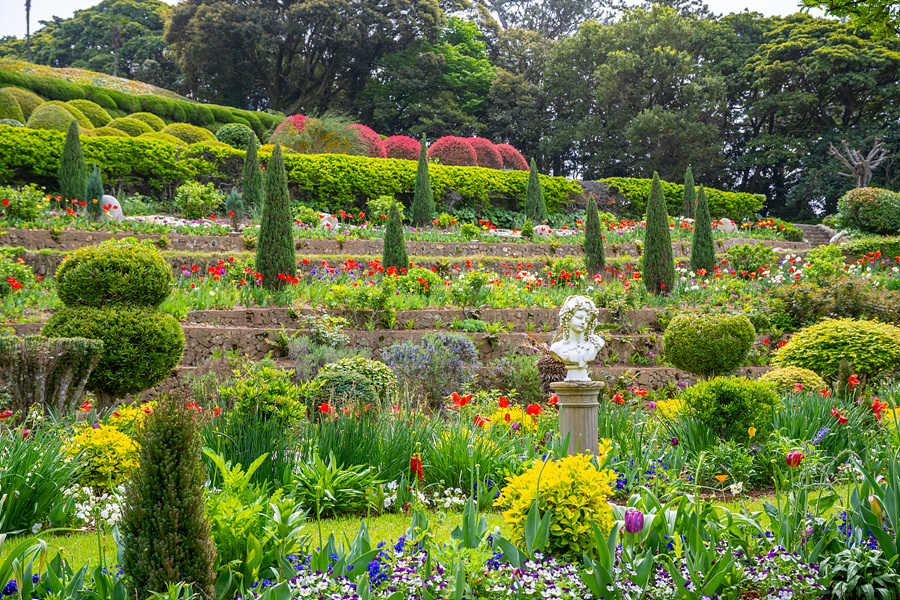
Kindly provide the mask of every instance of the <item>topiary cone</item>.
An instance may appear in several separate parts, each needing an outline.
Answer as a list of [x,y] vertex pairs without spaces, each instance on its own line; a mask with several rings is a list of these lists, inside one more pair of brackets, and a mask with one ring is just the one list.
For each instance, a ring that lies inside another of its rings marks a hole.
[[267,167],[264,203],[259,235],[257,245],[256,270],[263,275],[263,286],[270,290],[278,289],[288,284],[288,278],[293,278],[296,273],[296,258],[292,226],[289,193],[287,185],[286,172],[280,144],[276,144],[274,148]]
[[668,217],[664,195],[658,173],[654,173],[645,219],[646,225],[643,249],[642,268],[642,276],[646,289],[650,292],[656,294],[669,292],[672,288],[675,280],[675,269]]
[[430,224],[434,216],[435,208],[435,204],[429,175],[427,154],[426,149],[426,138],[423,133],[421,140],[418,162],[415,186],[415,193],[411,208],[411,219],[413,224],[420,227]]
[[605,267],[605,253],[603,243],[603,234],[600,222],[595,198],[591,196],[587,204],[585,221],[584,240],[585,264],[590,274],[594,275],[602,271]]
[[700,186],[697,204],[696,218],[694,224],[691,252],[691,267],[695,272],[703,269],[710,275],[716,266],[716,262],[712,230],[711,221],[709,214],[707,197],[704,187]]
[[60,195],[66,200],[83,200],[87,181],[87,170],[80,140],[80,130],[77,122],[73,120],[69,125],[59,167],[58,178],[60,189]]

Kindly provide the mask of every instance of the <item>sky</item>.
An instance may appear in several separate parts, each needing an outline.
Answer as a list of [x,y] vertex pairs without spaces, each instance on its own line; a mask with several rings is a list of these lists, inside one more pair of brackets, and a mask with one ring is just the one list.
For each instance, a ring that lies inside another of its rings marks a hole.
[[[799,0],[706,0],[711,11],[718,14],[726,14],[747,9],[769,16],[791,14],[799,10]],[[39,20],[51,20],[53,16],[68,18],[77,10],[88,8],[97,4],[101,0],[32,0],[31,19],[32,32],[40,27]],[[11,35],[25,37],[25,17],[24,0],[0,0],[0,37]],[[176,4],[178,0],[163,0],[170,4]]]

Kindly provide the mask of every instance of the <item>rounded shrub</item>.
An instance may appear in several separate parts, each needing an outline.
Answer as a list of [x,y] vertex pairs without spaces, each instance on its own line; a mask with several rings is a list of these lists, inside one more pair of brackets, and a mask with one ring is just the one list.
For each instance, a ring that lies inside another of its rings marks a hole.
[[163,141],[182,147],[186,147],[189,145],[182,140],[172,135],[158,131],[148,133],[144,133],[137,137],[141,139],[151,139]]
[[378,396],[376,389],[370,380],[360,373],[350,372],[334,372],[323,374],[318,374],[314,380],[313,391],[306,396],[306,406],[307,414],[312,418],[321,413],[320,406],[324,403],[338,407],[349,405],[356,405],[360,408],[372,403],[377,404]]
[[46,129],[58,131],[62,133],[66,133],[69,127],[69,123],[75,119],[69,111],[59,105],[46,103],[36,109],[26,123],[26,127],[34,129]]
[[107,92],[105,89],[92,86],[85,86],[86,95],[86,99],[92,101],[108,111],[115,110],[119,110],[117,105]]
[[856,374],[865,379],[884,371],[900,367],[900,328],[882,322],[848,319],[830,319],[803,329],[774,355],[772,362],[777,367],[795,366],[812,370],[830,384],[834,381],[842,360],[846,360]]
[[51,101],[44,104],[51,105],[56,105],[61,107],[72,115],[81,127],[85,129],[93,129],[94,125],[92,123],[79,109],[74,106],[62,101]]
[[365,151],[366,156],[374,158],[387,158],[384,143],[379,135],[373,130],[365,125],[357,124],[353,124],[349,126],[358,136]]
[[184,141],[189,144],[204,141],[214,141],[215,137],[210,131],[196,126],[184,123],[173,123],[162,129],[162,132],[169,134]]
[[109,127],[121,130],[132,137],[137,137],[144,133],[149,133],[154,131],[152,127],[141,120],[130,117],[116,118],[110,123]]
[[158,115],[147,112],[138,112],[129,115],[129,118],[136,119],[148,125],[152,130],[157,132],[162,130],[167,125]]
[[503,169],[504,164],[503,157],[492,142],[484,138],[475,137],[473,138],[466,138],[475,151],[478,166],[486,168],[497,169]]
[[6,92],[12,95],[19,105],[24,117],[23,122],[27,120],[38,106],[44,103],[44,100],[36,94],[28,90],[14,87],[1,88]]
[[98,308],[112,306],[147,307],[158,307],[171,293],[173,282],[171,267],[154,247],[139,242],[132,237],[119,240],[110,240],[99,245],[83,247],[70,253],[62,262],[56,273],[56,284],[59,297],[68,306],[88,306]]
[[12,119],[21,122],[25,122],[25,117],[21,108],[15,97],[5,90],[0,90],[0,119]]
[[128,114],[133,114],[142,110],[141,105],[140,98],[132,94],[110,89],[105,89],[107,94],[115,103],[117,108]]
[[438,160],[440,165],[457,166],[477,166],[477,156],[475,151],[468,139],[454,136],[445,136],[435,141],[429,148],[427,154],[429,160]]
[[13,119],[0,119],[0,124],[15,127],[25,127],[24,122]]
[[808,391],[817,391],[825,388],[825,383],[823,379],[813,371],[805,368],[792,366],[774,369],[765,374],[760,377],[760,381],[771,383],[777,391],[781,392]]
[[292,383],[291,373],[263,363],[257,363],[242,371],[218,390],[219,397],[228,402],[237,418],[245,418],[253,414],[261,415],[265,420],[275,420],[284,424],[297,420],[301,404],[299,398],[299,389]]
[[746,360],[755,338],[755,330],[750,320],[744,314],[712,314],[682,313],[675,316],[666,328],[663,339],[665,358],[677,368],[692,373],[707,377],[728,373],[740,367]]
[[198,219],[208,216],[218,210],[224,199],[224,194],[218,191],[212,183],[204,185],[197,182],[190,182],[178,187],[176,191],[174,202],[175,207],[179,210],[185,219]]
[[106,126],[102,127],[97,127],[94,131],[95,136],[103,136],[126,137],[130,137],[128,134],[121,130]]
[[859,229],[871,233],[883,235],[890,235],[900,233],[900,194],[889,190],[869,187],[850,190],[838,201],[839,222],[843,225]]
[[387,158],[411,160],[418,160],[420,148],[420,142],[413,138],[407,136],[395,135],[384,140],[385,153]]
[[104,349],[98,365],[87,380],[86,388],[107,396],[118,397],[143,391],[165,379],[180,360],[185,346],[184,334],[177,320],[170,315],[147,309],[101,309],[82,306],[63,308],[50,317],[42,331],[44,337],[81,337],[104,341]]
[[209,105],[209,107],[212,112],[215,121],[221,123],[230,123],[234,121],[234,117],[230,109],[227,107],[216,105]]
[[198,125],[204,125],[209,124],[215,121],[215,119],[212,112],[207,105],[201,104],[196,106],[196,111],[197,115],[196,120],[192,121],[194,123]]
[[515,148],[508,144],[499,144],[494,146],[501,155],[503,159],[503,169],[508,170],[518,170],[527,171],[529,170],[529,166],[523,155]]
[[392,391],[397,387],[397,379],[394,373],[388,366],[381,362],[359,356],[354,356],[330,363],[321,368],[317,377],[323,377],[335,373],[356,373],[361,375],[371,382],[375,389],[377,398],[383,402],[392,396]]
[[771,430],[772,417],[780,399],[778,394],[771,383],[739,377],[716,377],[686,388],[680,395],[685,413],[697,418],[714,432],[720,439],[744,441],[748,440],[748,432],[751,427],[757,429],[756,436],[763,441]]
[[227,124],[222,127],[216,132],[215,137],[217,141],[227,144],[232,147],[246,151],[251,140],[255,135],[253,131],[249,126],[237,123]]
[[91,123],[93,127],[102,127],[107,125],[111,122],[112,118],[106,110],[98,104],[89,100],[79,99],[69,101],[65,104],[80,111]]

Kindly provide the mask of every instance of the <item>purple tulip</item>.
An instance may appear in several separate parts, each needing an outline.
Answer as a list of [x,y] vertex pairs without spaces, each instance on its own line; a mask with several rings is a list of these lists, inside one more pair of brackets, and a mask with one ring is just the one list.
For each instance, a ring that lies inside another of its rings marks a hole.
[[624,519],[625,527],[625,531],[628,533],[639,533],[643,528],[644,520],[644,516],[642,512],[637,509],[626,511]]
[[671,444],[671,446],[676,447],[679,445],[679,441],[677,437],[672,437],[670,442]]

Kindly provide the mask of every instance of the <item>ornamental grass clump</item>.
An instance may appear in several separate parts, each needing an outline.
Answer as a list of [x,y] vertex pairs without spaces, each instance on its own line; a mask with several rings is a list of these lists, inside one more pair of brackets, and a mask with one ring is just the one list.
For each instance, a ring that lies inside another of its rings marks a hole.
[[[582,454],[549,461],[535,460],[532,466],[520,475],[507,478],[508,483],[494,504],[502,508],[505,523],[510,532],[509,540],[521,548],[525,540],[525,525],[529,511],[537,500],[540,513],[550,510],[551,514],[549,538],[546,548],[547,553],[554,556],[582,557],[583,553],[593,557],[596,551],[592,525],[596,524],[601,531],[608,533],[614,522],[613,511],[606,499],[617,479],[614,470],[597,468],[591,456]],[[601,441],[596,463],[603,464],[610,449],[609,441]]]

